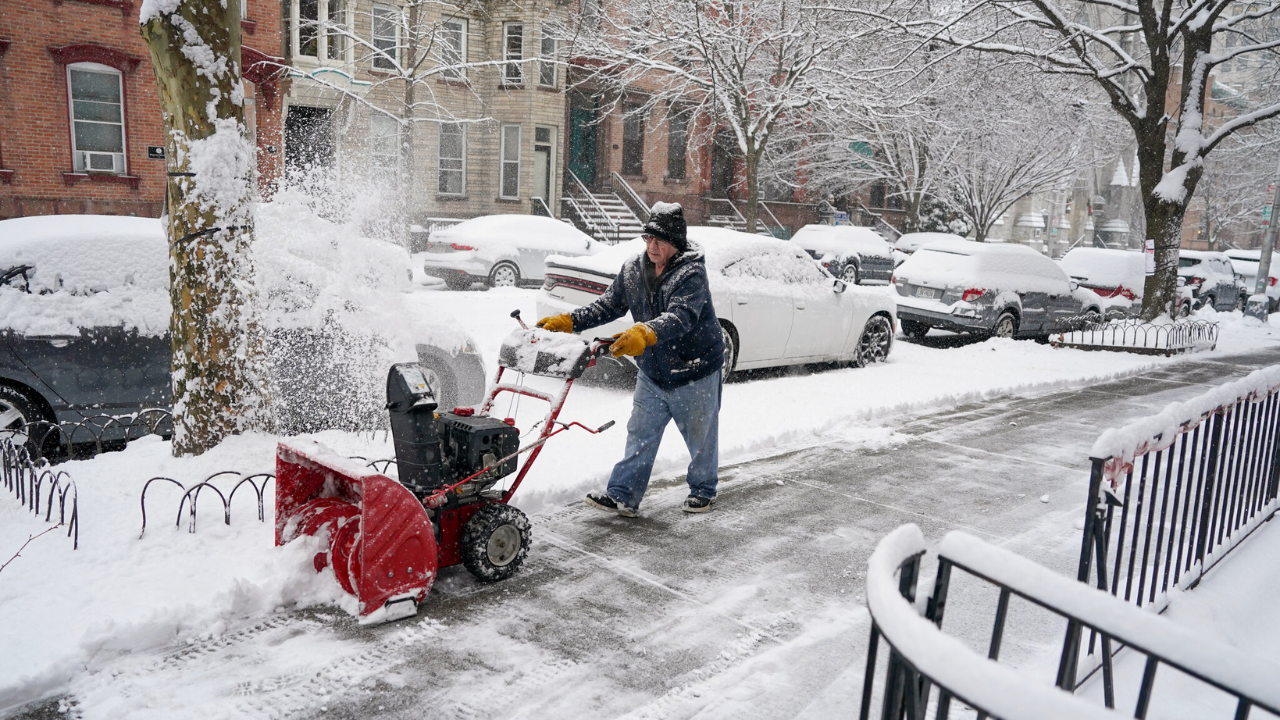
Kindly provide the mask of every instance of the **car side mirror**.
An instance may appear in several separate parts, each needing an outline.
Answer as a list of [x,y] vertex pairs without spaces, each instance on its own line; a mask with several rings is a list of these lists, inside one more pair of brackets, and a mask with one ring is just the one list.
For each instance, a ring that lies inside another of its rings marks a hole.
[[1079,284],[1077,281],[1071,280],[1069,283],[1070,290],[1073,291],[1079,289]]
[[838,294],[842,293],[846,290],[847,286],[845,282],[839,279],[835,279],[833,283],[833,291]]

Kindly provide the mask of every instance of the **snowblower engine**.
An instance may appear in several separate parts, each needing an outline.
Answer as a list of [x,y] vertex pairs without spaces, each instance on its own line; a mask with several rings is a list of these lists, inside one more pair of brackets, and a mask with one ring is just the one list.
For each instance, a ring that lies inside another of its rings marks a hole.
[[[437,403],[421,366],[415,363],[401,363],[393,366],[388,374],[387,405],[400,482],[421,500],[445,486],[455,484],[476,475],[449,493],[445,509],[482,500],[495,500],[501,496],[487,497],[494,483],[516,470],[519,433],[511,424],[495,418],[475,415],[470,408],[456,408],[453,412],[437,413]],[[488,471],[475,475],[492,465]]]

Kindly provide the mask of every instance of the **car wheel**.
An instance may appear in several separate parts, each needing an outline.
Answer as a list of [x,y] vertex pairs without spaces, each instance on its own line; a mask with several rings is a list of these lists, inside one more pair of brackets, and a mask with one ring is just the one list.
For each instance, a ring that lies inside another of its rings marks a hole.
[[1087,328],[1101,323],[1103,319],[1102,314],[1096,309],[1090,308],[1083,313],[1082,318],[1082,325]]
[[1207,306],[1216,309],[1216,298],[1211,295],[1198,299],[1194,307],[1195,311]]
[[841,280],[850,285],[857,285],[859,280],[858,268],[855,263],[850,262],[844,266],[840,276]]
[[891,321],[883,315],[874,315],[868,320],[858,341],[854,363],[855,367],[865,367],[876,362],[882,362],[886,360],[891,349],[893,337],[893,329]]
[[1238,293],[1237,298],[1237,309],[1243,312],[1247,309],[1248,296],[1242,293]]
[[1183,300],[1179,306],[1177,313],[1177,317],[1184,318],[1190,317],[1192,310],[1192,302],[1188,300]]
[[438,407],[444,410],[450,410],[457,406],[458,400],[458,386],[456,374],[446,361],[435,355],[426,355],[419,353],[419,363],[423,366],[425,379],[435,395]]
[[900,323],[903,334],[908,338],[918,340],[924,338],[927,334],[930,328],[927,324],[909,320],[901,320]]
[[512,506],[496,502],[486,506],[477,512],[464,528],[460,549],[464,566],[478,579],[489,582],[502,580],[511,577],[519,568],[527,555],[531,537],[530,523],[524,513]]
[[992,336],[1002,338],[1012,338],[1017,330],[1017,318],[1012,312],[1004,311],[998,317],[992,331]]
[[444,281],[447,289],[454,291],[460,291],[468,289],[472,283],[469,277],[464,276],[460,278],[448,278]]
[[724,364],[722,370],[722,383],[727,381],[735,366],[738,352],[737,345],[733,334],[723,322],[721,327],[724,345],[725,345],[724,356]]
[[504,262],[497,264],[491,269],[488,282],[490,287],[517,287],[520,281],[520,274],[518,269],[511,263]]
[[27,392],[13,386],[0,384],[0,437],[9,437],[15,447],[25,445],[33,457],[40,457],[57,451],[60,444],[60,436],[54,425],[53,420]]

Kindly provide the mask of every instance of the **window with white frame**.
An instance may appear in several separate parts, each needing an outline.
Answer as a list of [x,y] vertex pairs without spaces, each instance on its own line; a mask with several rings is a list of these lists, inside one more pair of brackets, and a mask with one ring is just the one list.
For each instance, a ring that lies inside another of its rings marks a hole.
[[347,0],[290,0],[287,31],[293,56],[312,59],[322,63],[346,62],[349,49],[350,20]]
[[374,68],[391,70],[395,69],[399,61],[399,11],[394,7],[383,5],[374,5],[372,13],[372,42],[376,51],[372,63]]
[[468,23],[466,19],[451,19],[443,22],[441,30],[441,63],[444,67],[442,73],[445,78],[460,80],[466,78],[466,70],[462,66],[466,63],[467,53],[467,37]]
[[460,123],[442,123],[439,127],[439,136],[438,193],[450,195],[461,195],[465,193],[465,157],[466,141],[465,126]]
[[523,70],[521,61],[523,60],[523,23],[506,23],[504,27],[504,59],[506,63],[504,69],[504,84],[519,85],[523,83]]
[[557,68],[555,64],[556,42],[549,27],[543,26],[542,35],[539,52],[539,85],[546,87],[556,87]]
[[519,198],[519,189],[521,125],[503,125],[501,141],[500,197],[507,198]]
[[397,183],[399,174],[400,146],[401,124],[393,118],[382,114],[375,114],[370,117],[370,135],[369,144],[370,176],[374,181],[390,186]]
[[67,81],[72,129],[73,169],[78,172],[99,172],[121,174],[126,173],[122,75],[118,70],[96,63],[76,63],[67,66]]

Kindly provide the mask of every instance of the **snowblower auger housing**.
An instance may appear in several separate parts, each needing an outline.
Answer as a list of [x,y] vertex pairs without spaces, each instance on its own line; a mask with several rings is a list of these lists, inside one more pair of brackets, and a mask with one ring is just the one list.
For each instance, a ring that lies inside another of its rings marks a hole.
[[[281,442],[277,456],[277,545],[301,535],[328,535],[329,548],[314,559],[317,571],[331,564],[342,586],[360,600],[362,622],[396,619],[412,613],[429,589],[437,569],[461,563],[481,581],[503,580],[517,571],[528,552],[531,525],[524,513],[508,504],[549,438],[574,426],[595,434],[615,424],[611,421],[594,430],[577,422],[561,423],[557,419],[572,383],[608,349],[611,339],[587,340],[523,326],[505,339],[500,350],[498,372],[481,409],[457,408],[440,414],[423,368],[414,362],[392,365],[387,377],[387,401],[399,483],[310,442]],[[535,440],[521,449],[514,420],[489,417],[496,396],[505,392],[541,399],[551,405]],[[563,387],[556,395],[502,380],[506,370],[565,380]],[[527,452],[528,457],[507,489],[495,487],[502,478],[517,472],[518,456]]]

